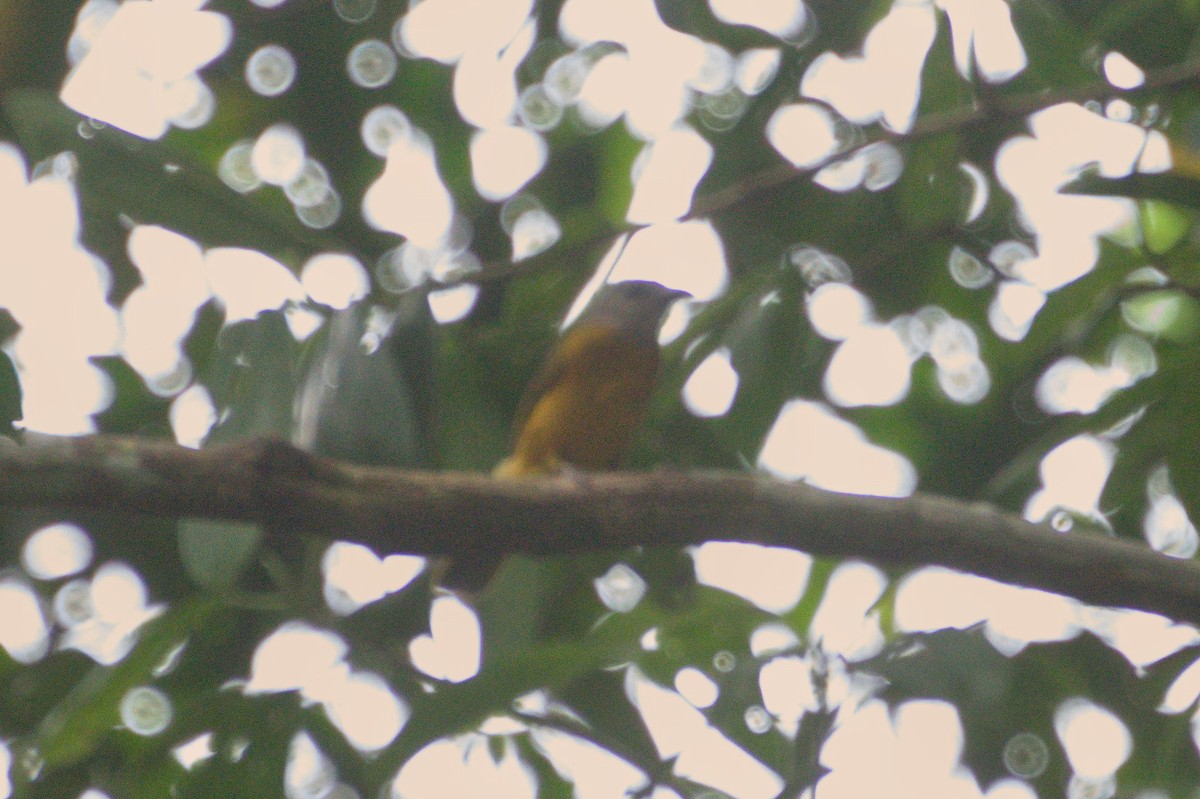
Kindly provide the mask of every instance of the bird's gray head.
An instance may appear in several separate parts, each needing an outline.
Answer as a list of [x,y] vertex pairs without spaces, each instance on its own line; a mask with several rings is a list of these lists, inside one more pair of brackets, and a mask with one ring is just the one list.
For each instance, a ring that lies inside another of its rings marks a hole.
[[676,300],[691,296],[688,292],[668,288],[656,282],[641,280],[630,280],[603,286],[594,296],[575,323],[606,322],[634,335],[655,338],[664,313]]

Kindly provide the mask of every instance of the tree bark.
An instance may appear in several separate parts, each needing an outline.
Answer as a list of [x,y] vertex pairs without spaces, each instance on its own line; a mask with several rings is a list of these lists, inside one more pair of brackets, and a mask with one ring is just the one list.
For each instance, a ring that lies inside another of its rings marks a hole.
[[939,565],[1006,582],[1056,592],[1091,604],[1143,610],[1200,624],[1200,563],[1166,557],[1132,541],[1063,533],[1024,521],[985,504],[921,495],[898,499],[839,494],[755,475],[721,472],[612,472],[504,482],[482,474],[365,468],[312,456],[280,440],[256,439],[196,452],[154,439],[95,436],[0,448],[0,507],[100,510],[168,518],[197,517],[258,523],[279,541],[303,533],[360,542],[379,551],[498,559],[507,554],[550,555],[643,545],[689,545],[720,539],[794,548],[819,556],[863,559],[884,565]]

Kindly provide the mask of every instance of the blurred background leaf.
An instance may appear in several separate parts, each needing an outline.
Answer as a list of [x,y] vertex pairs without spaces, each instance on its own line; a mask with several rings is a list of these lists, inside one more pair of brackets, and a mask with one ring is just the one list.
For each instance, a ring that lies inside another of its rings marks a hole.
[[[0,445],[46,433],[127,432],[199,446],[270,434],[337,459],[378,466],[489,471],[508,451],[514,410],[576,298],[599,274],[676,282],[697,296],[668,323],[660,384],[628,465],[756,469],[834,489],[902,495],[917,490],[985,502],[1077,534],[1117,535],[1193,558],[1200,501],[1198,164],[1200,104],[1193,53],[1200,12],[1197,3],[1040,0],[939,5],[814,1],[757,24],[738,3],[668,0],[597,9],[583,1],[456,6],[445,0],[395,7],[364,0],[210,1],[233,32],[223,53],[193,74],[212,106],[202,125],[174,117],[161,139],[143,139],[69,109],[57,97],[117,4],[0,4],[0,77],[5,191],[0,236]],[[0,731],[13,763],[13,796],[211,796],[472,795],[461,773],[480,773],[490,795],[567,796],[621,774],[612,794],[665,787],[686,796],[800,794],[820,780],[821,796],[909,791],[900,774],[906,707],[949,708],[962,745],[947,759],[979,794],[1000,783],[1047,795],[1183,794],[1196,783],[1194,632],[1137,615],[1071,606],[1055,634],[1005,632],[1012,595],[961,582],[922,623],[907,575],[762,548],[641,549],[532,560],[467,546],[500,575],[474,593],[439,586],[455,568],[311,537],[268,548],[255,532],[202,520],[45,510],[0,513]],[[279,123],[292,127],[339,212],[320,220],[276,185],[234,186],[222,166]],[[398,114],[392,135],[427,155],[451,209],[443,231],[428,241],[379,221],[400,206],[435,207],[411,185],[372,211],[367,194],[417,169],[361,129],[369,111],[388,105]],[[1082,701],[1116,717],[1132,745],[1105,776],[1083,775],[1059,719]],[[543,157],[516,186],[486,188],[484,143],[497,129]],[[298,61],[294,84],[275,95],[250,88],[247,61],[266,44],[284,47]],[[161,692],[173,714],[164,732],[141,735],[120,715],[123,698],[145,685]],[[349,52],[367,39],[381,43],[396,72],[375,88],[351,79]],[[212,249],[245,248],[269,258],[221,280]],[[138,350],[138,296],[164,327],[156,349]],[[319,281],[314,256],[335,254],[351,265],[334,292]],[[136,239],[151,228],[175,244],[156,265]],[[841,742],[876,719],[875,738],[850,758]],[[614,757],[589,770],[571,767],[570,746]],[[43,230],[25,212],[56,203],[61,216]],[[264,294],[247,314],[224,283]],[[75,421],[54,428],[49,410],[70,407]],[[606,80],[620,86],[609,106],[594,100]],[[64,185],[78,198],[78,215],[54,193]],[[657,181],[667,201],[642,196]]]

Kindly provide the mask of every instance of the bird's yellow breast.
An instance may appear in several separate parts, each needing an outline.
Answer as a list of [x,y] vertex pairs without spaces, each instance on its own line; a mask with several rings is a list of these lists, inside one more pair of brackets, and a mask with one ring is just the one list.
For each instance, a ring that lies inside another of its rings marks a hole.
[[614,468],[623,460],[635,432],[642,422],[659,369],[659,352],[656,340],[642,340],[605,324],[590,324],[568,330],[526,398],[524,418],[518,420],[519,431],[512,456],[495,470],[498,476],[519,476],[557,471],[565,464],[594,469]]

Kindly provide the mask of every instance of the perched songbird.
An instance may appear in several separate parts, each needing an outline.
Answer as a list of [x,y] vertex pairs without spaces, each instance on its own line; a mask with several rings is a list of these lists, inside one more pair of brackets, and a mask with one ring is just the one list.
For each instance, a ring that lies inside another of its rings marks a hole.
[[655,282],[635,280],[606,285],[598,291],[575,322],[566,330],[523,396],[514,425],[516,436],[512,454],[495,468],[494,475],[506,478],[555,473],[565,468],[610,469],[621,465],[642,422],[658,376],[660,356],[657,335],[665,311],[676,300],[690,295]]

